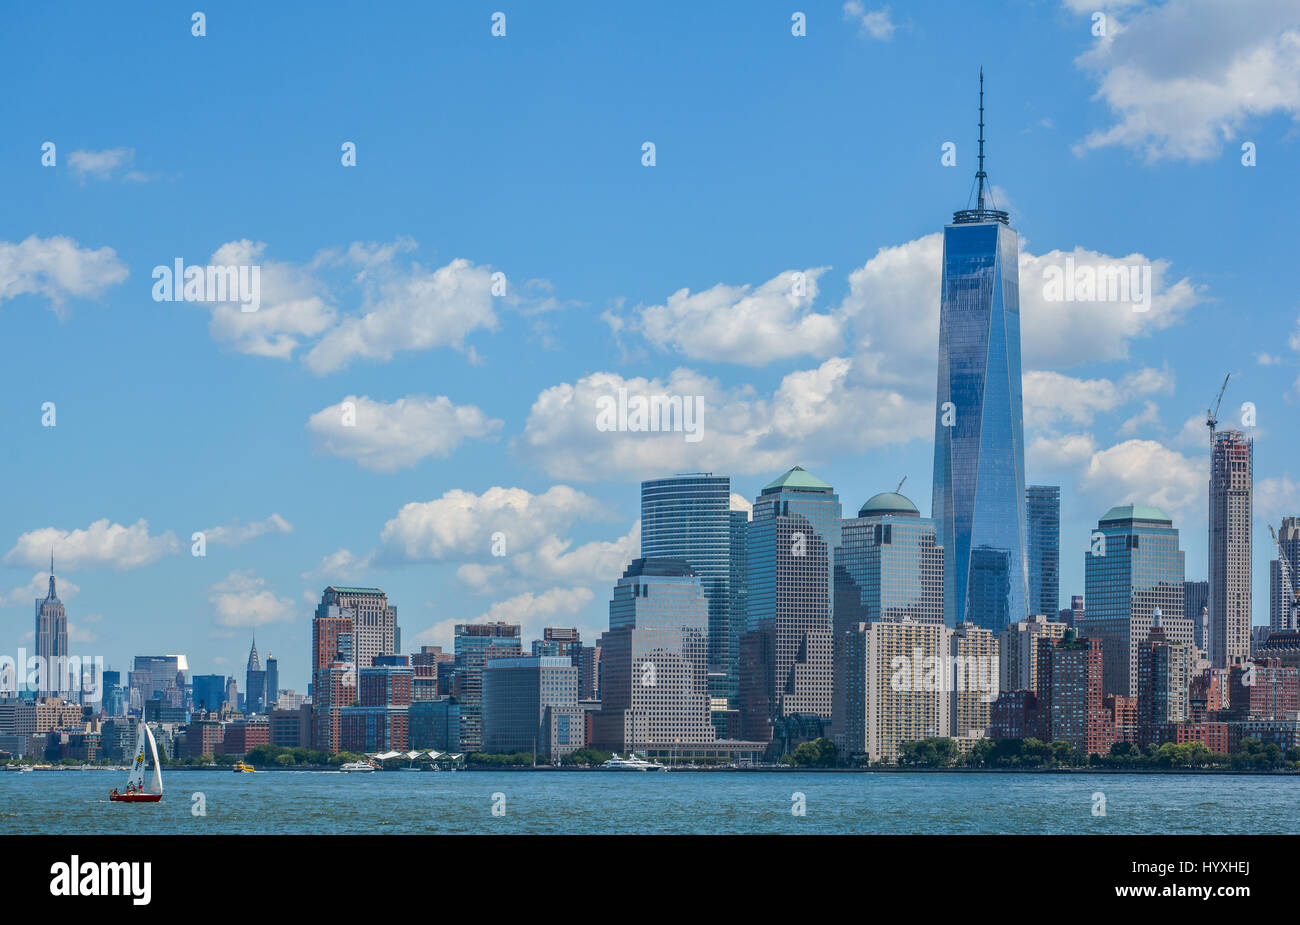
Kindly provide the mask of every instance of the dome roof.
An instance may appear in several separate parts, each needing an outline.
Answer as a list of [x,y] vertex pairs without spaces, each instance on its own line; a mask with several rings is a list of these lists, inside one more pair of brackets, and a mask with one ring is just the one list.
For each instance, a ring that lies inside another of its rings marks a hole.
[[881,492],[870,498],[861,508],[858,513],[859,517],[892,515],[898,516],[920,517],[919,511],[915,504],[904,496],[895,492]]

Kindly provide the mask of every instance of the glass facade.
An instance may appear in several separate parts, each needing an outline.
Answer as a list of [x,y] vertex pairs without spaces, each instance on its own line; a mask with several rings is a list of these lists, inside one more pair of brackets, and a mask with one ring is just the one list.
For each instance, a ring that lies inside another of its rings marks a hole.
[[996,631],[1028,614],[1028,578],[1025,548],[1023,421],[1018,292],[1018,249],[1015,231],[995,220],[945,226],[944,232],[932,512],[945,553],[945,620],[950,626],[964,621]]
[[1059,610],[1060,487],[1035,485],[1026,489],[1026,533],[1029,585],[1029,614],[1054,617]]
[[641,554],[646,557],[672,557],[684,559],[697,576],[708,602],[708,662],[710,669],[726,672],[729,680],[728,689],[734,689],[735,656],[731,649],[732,628],[730,622],[732,524],[730,506],[730,478],[709,473],[693,473],[641,482]]

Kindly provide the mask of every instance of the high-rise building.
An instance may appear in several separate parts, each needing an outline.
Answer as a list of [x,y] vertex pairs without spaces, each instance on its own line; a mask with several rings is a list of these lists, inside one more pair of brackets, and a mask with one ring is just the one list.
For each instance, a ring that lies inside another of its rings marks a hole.
[[35,633],[36,655],[42,667],[38,676],[44,681],[36,692],[36,697],[63,696],[70,692],[72,685],[66,675],[67,658],[69,654],[66,611],[56,592],[53,557],[52,552],[47,597],[35,599]]
[[1071,595],[1071,607],[1058,611],[1058,620],[1068,626],[1076,629],[1081,626],[1086,614],[1083,595]]
[[191,700],[195,711],[201,710],[215,712],[219,712],[225,700],[226,686],[226,678],[222,675],[195,675],[192,680],[192,687]]
[[1014,623],[1005,628],[999,636],[999,687],[1001,691],[1037,690],[1037,642],[1039,638],[1061,639],[1068,627],[1065,623],[1048,619],[1042,615],[1034,615],[1025,620]]
[[260,713],[265,713],[267,709],[267,673],[260,662],[254,638],[249,653],[246,669],[246,679],[245,712],[249,714]]
[[1184,554],[1180,548],[1178,532],[1165,512],[1152,506],[1128,505],[1113,507],[1100,519],[1093,542],[1084,554],[1087,609],[1078,631],[1082,636],[1103,641],[1103,694],[1138,696],[1139,653],[1149,635],[1159,610],[1165,636],[1174,642],[1193,644],[1193,622],[1184,617]]
[[632,561],[616,584],[609,608],[609,630],[601,635],[602,707],[593,717],[593,745],[618,751],[677,752],[686,753],[714,743],[717,738],[711,721],[706,681],[708,603],[699,579],[685,560],[678,558],[642,558]]
[[[904,742],[951,735],[952,714],[951,693],[945,678],[953,631],[942,624],[905,621],[862,624],[860,634],[845,647],[855,666],[849,674],[851,720],[844,740],[849,754],[864,754],[872,761],[896,761]],[[865,662],[861,697],[853,680],[859,651]],[[860,734],[857,723],[859,701],[864,725]]]
[[733,669],[728,645],[731,638],[730,614],[732,565],[731,559],[730,478],[709,473],[689,473],[666,478],[643,481],[641,485],[641,555],[650,558],[682,558],[698,576],[709,606],[708,637],[708,659],[710,669],[730,673]]
[[1048,741],[1064,741],[1083,754],[1104,754],[1109,748],[1102,687],[1104,641],[1097,638],[1077,638],[1072,629],[1059,639],[1040,637],[1038,641],[1038,658],[1037,723]]
[[951,735],[959,740],[969,742],[986,736],[990,725],[990,710],[999,693],[997,636],[991,631],[965,622],[949,631],[951,668],[945,667],[944,677],[950,689]]
[[482,683],[484,669],[489,660],[494,658],[522,656],[521,625],[502,622],[456,624],[454,630],[455,671],[452,690],[460,703],[459,722],[461,748],[467,752],[481,751],[483,747],[482,724]]
[[313,748],[336,753],[341,747],[340,710],[351,705],[356,697],[357,682],[353,646],[353,620],[351,611],[332,603],[323,609],[318,608],[312,623],[312,687],[313,713],[312,728]]
[[909,499],[892,491],[875,494],[860,509],[857,517],[842,521],[840,546],[834,551],[834,592],[833,603],[834,679],[833,728],[837,741],[843,728],[840,716],[847,714],[846,696],[850,687],[845,671],[857,671],[856,663],[850,666],[844,650],[861,623],[910,621],[938,625],[944,624],[943,563],[944,550],[937,545],[934,521],[919,516],[919,511]]
[[[549,737],[543,727],[546,710],[551,707],[578,707],[578,668],[569,656],[536,655],[493,659],[486,663],[483,675],[482,721],[483,727],[483,750],[490,753],[513,753],[534,750],[544,758],[557,758],[548,751]],[[576,746],[563,750],[571,753]]]
[[1214,432],[1209,487],[1209,610],[1210,631],[1209,653],[1212,664],[1220,668],[1244,662],[1250,656],[1250,642],[1252,579],[1252,545],[1253,440],[1234,430]]
[[1289,579],[1289,587],[1284,588],[1282,561],[1279,557],[1270,561],[1270,628],[1274,632],[1300,631],[1300,626],[1295,625],[1294,595],[1300,590],[1300,517],[1289,516],[1283,518],[1277,537],[1287,564],[1286,574]]
[[938,526],[938,541],[945,551],[945,615],[948,626],[967,621],[996,632],[1028,615],[1028,578],[1025,548],[1025,496],[1017,236],[1006,212],[986,207],[983,143],[983,94],[981,74],[978,207],[955,212],[953,222],[944,228],[931,516]]
[[[777,742],[782,751],[804,739],[821,735],[821,723],[831,718],[833,678],[831,575],[832,552],[840,543],[841,504],[831,485],[796,466],[763,488],[754,503],[753,516],[748,528],[748,628],[742,643],[741,711],[745,737]],[[759,727],[765,722],[769,725],[765,736]],[[744,671],[755,675],[747,684]]]
[[353,623],[354,657],[357,668],[370,667],[375,656],[397,654],[400,650],[400,631],[397,625],[397,608],[389,603],[385,592],[378,588],[331,586],[326,588],[316,612],[318,616],[328,615],[331,605],[350,611]]
[[748,574],[748,532],[750,513],[748,509],[733,509],[729,511],[730,583],[730,600],[728,616],[729,636],[727,650],[727,694],[730,705],[734,707],[738,705],[740,660],[740,640],[747,628]]
[[276,704],[279,698],[278,677],[278,662],[273,653],[269,652],[265,665],[265,711],[269,712]]
[[1026,534],[1029,586],[1029,614],[1055,616],[1059,609],[1060,490],[1059,486],[1031,485],[1026,490]]
[[1193,622],[1194,644],[1203,651],[1207,651],[1208,623],[1208,605],[1209,583],[1205,580],[1186,580],[1184,584],[1184,617]]
[[1183,723],[1191,719],[1189,696],[1195,657],[1192,642],[1176,642],[1167,637],[1158,610],[1153,625],[1139,653],[1138,688],[1138,722],[1140,728],[1150,724]]

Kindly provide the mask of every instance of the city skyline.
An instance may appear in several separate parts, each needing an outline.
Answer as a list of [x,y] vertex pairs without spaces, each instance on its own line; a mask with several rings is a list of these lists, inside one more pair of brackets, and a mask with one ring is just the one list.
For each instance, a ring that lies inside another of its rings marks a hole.
[[[303,70],[323,72],[320,98],[230,150],[224,127],[266,110],[260,85],[201,58],[193,82],[81,97],[27,88],[2,163],[18,178],[0,247],[21,281],[0,293],[0,340],[49,348],[13,351],[1,380],[10,450],[0,458],[0,627],[8,651],[36,649],[30,608],[50,584],[44,565],[54,544],[72,651],[99,651],[123,675],[137,652],[187,652],[195,674],[240,675],[252,632],[281,657],[284,686],[307,689],[312,613],[328,583],[383,588],[400,608],[404,651],[451,642],[455,623],[487,619],[579,627],[588,640],[600,633],[606,590],[638,552],[636,482],[689,471],[715,471],[746,501],[781,472],[800,464],[834,486],[847,511],[906,478],[921,505],[930,470],[939,273],[937,220],[965,197],[975,161],[975,78],[982,62],[988,79],[987,133],[998,197],[1018,227],[1025,360],[1025,482],[1061,485],[1061,599],[1084,590],[1080,552],[1097,517],[1118,503],[1157,504],[1176,520],[1192,579],[1205,579],[1208,460],[1202,414],[1230,370],[1222,424],[1256,440],[1252,623],[1268,622],[1270,525],[1297,513],[1295,409],[1297,306],[1274,270],[1287,256],[1281,242],[1197,234],[1192,217],[1208,209],[1258,228],[1284,226],[1296,189],[1284,110],[1239,115],[1228,138],[1134,133],[1136,124],[1093,97],[1110,71],[1162,22],[1134,14],[1128,38],[1097,52],[1086,16],[1065,8],[1007,11],[996,28],[972,11],[954,10],[944,29],[921,13],[880,39],[837,10],[815,14],[805,40],[790,37],[786,9],[768,23],[699,10],[674,23],[672,56],[655,57],[665,26],[631,10],[584,24],[583,50],[551,79],[581,117],[544,103],[537,119],[510,100],[546,64],[530,34],[554,44],[572,24],[519,11],[495,76],[463,37],[481,26],[469,13],[449,12],[438,55],[420,54],[419,84],[444,85],[459,68],[482,87],[447,103],[446,124],[477,128],[456,146],[419,119],[395,136],[381,130],[412,96],[364,101],[306,45],[289,51]],[[247,258],[242,241],[262,242],[263,305],[255,314],[152,301],[153,267]],[[1066,261],[1151,264],[1155,294],[1148,312],[1050,301],[1044,272]],[[621,388],[705,397],[704,436],[598,432],[585,409]],[[32,24],[69,36],[68,65],[54,80],[85,83],[98,36],[115,33],[189,52],[153,15],[88,11],[75,30],[55,11],[31,11]],[[412,343],[367,340],[362,317],[446,320],[447,303],[416,297],[436,280],[463,282],[465,327]],[[713,125],[701,115],[664,111],[738,68],[769,101]],[[607,87],[573,103],[570,83],[635,35],[648,62],[669,61],[651,91],[617,68]],[[1013,14],[1043,42],[995,63],[971,59],[969,40],[993,42]],[[291,23],[272,11],[261,36],[211,32],[215,53],[271,54]],[[742,67],[752,51],[797,65],[794,85]],[[746,147],[750,123],[785,125],[792,93],[808,136],[765,130]],[[175,111],[183,143],[148,129],[156,117],[133,98]],[[53,252],[85,269],[84,285],[41,268]],[[482,158],[481,134],[537,156]],[[894,74],[912,81],[898,99],[862,95]],[[180,200],[192,206],[165,230],[151,221]],[[364,426],[356,433],[335,425],[351,399]],[[42,72],[33,49],[12,47],[16,67]],[[605,93],[639,101],[610,122]],[[507,275],[507,296],[483,296],[497,268]],[[58,144],[58,166],[39,166],[40,142]],[[339,144],[357,142],[358,167],[339,165]],[[1259,145],[1258,167],[1240,164],[1243,141]],[[657,142],[657,166],[640,166],[645,140]],[[825,169],[803,169],[810,146],[826,156]],[[712,63],[682,63],[693,47],[710,49]],[[694,202],[718,219],[682,222]],[[206,534],[206,557],[190,556],[195,531]],[[491,554],[495,532],[507,536],[506,556]],[[212,101],[202,114],[186,105],[192,94]],[[65,371],[49,376],[49,349]],[[1259,424],[1241,423],[1249,401]],[[41,426],[52,401],[58,424]]]

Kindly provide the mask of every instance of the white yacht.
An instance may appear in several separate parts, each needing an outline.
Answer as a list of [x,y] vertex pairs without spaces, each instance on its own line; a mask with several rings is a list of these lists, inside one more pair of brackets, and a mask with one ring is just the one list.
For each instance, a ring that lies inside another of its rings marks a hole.
[[604,770],[633,771],[668,771],[667,766],[640,758],[633,753],[624,759],[614,752],[612,757],[601,766]]
[[363,773],[374,773],[375,767],[367,761],[355,761],[342,764],[339,772],[348,773],[358,772]]

